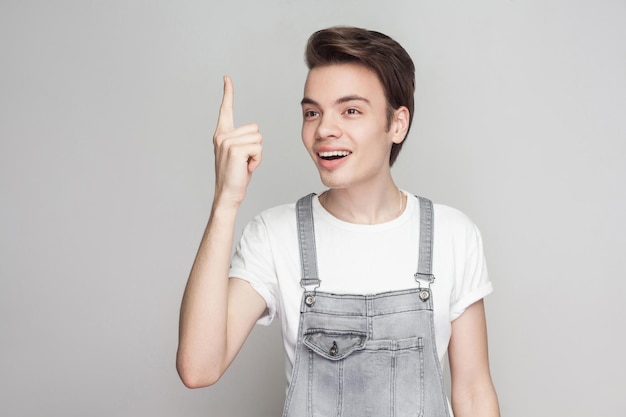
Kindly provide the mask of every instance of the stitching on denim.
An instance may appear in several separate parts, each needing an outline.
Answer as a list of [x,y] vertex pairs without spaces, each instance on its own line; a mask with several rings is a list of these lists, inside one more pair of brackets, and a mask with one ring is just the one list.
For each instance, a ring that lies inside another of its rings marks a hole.
[[337,396],[337,417],[341,417],[343,406],[343,401],[344,379],[344,361],[337,361],[338,373],[339,386]]
[[408,305],[406,309],[398,310],[381,311],[374,314],[367,315],[358,313],[359,312],[352,313],[338,310],[326,309],[323,311],[316,310],[312,308],[302,314],[309,314],[334,316],[357,317],[362,317],[364,318],[369,317],[388,316],[386,315],[400,314],[410,312],[428,312],[432,311],[432,307],[422,308],[413,308]]
[[390,389],[390,399],[389,403],[390,409],[390,417],[395,417],[396,401],[396,393],[397,375],[396,371],[397,359],[395,349],[392,353],[391,360],[390,385],[389,383]]
[[314,360],[313,353],[309,351],[309,357],[308,361],[309,367],[308,383],[307,404],[307,414],[309,417],[313,417],[312,391],[313,389],[313,375],[314,369],[313,365]]
[[[418,417],[422,417],[424,413],[425,390],[424,383],[424,356],[423,351],[424,347],[423,342],[423,338],[419,336],[418,341],[418,347],[417,345],[419,356],[420,375],[419,382],[419,387],[418,391],[420,392],[419,408]],[[447,410],[447,403],[446,405],[445,405]]]

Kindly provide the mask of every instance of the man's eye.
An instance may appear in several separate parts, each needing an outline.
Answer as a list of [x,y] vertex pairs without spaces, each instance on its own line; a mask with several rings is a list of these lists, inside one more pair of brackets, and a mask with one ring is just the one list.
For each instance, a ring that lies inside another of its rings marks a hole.
[[351,108],[346,110],[346,114],[351,115],[355,115],[360,113],[357,109]]
[[310,118],[318,116],[319,113],[315,111],[311,110],[309,110],[304,112],[304,117],[306,118]]

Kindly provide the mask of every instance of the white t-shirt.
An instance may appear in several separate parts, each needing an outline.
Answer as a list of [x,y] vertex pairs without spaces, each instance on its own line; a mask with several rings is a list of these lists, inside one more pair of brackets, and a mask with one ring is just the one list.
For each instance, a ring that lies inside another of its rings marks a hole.
[[[416,197],[408,194],[406,210],[397,218],[381,224],[369,225],[347,223],[334,217],[322,207],[317,198],[313,198],[313,211],[319,276],[321,283],[318,291],[339,294],[371,294],[417,287],[413,274],[417,271],[419,238],[419,204]],[[245,228],[231,263],[230,276],[248,281],[267,303],[267,311],[257,323],[267,325],[277,316],[280,320],[286,357],[286,373],[289,381],[294,361],[302,293],[295,202],[267,210],[256,216]],[[471,220],[458,210],[442,205],[434,204],[433,273],[435,280],[431,287],[433,295],[436,346],[440,361],[444,359],[451,333],[451,322],[462,314],[468,306],[492,292],[492,285],[488,277],[480,232]]]

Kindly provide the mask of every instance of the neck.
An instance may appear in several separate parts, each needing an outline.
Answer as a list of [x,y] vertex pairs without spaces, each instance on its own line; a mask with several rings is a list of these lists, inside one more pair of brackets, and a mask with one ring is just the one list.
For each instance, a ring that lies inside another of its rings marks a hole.
[[392,181],[387,186],[374,190],[370,189],[366,191],[352,188],[332,188],[324,192],[319,198],[321,204],[327,211],[340,220],[357,224],[377,224],[386,222],[394,219],[400,216],[404,209],[405,205],[405,196]]

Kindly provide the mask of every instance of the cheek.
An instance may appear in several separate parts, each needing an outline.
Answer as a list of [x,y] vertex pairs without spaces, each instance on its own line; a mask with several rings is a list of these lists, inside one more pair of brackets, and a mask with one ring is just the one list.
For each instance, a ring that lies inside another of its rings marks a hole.
[[304,145],[308,147],[309,146],[314,142],[314,138],[315,130],[314,126],[310,123],[303,123],[301,131],[301,138]]

